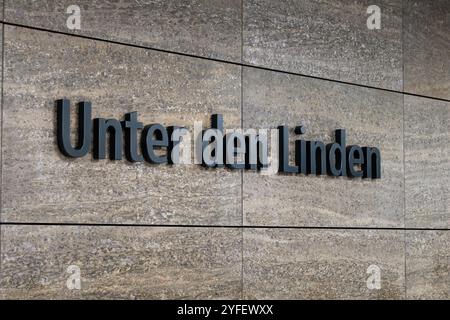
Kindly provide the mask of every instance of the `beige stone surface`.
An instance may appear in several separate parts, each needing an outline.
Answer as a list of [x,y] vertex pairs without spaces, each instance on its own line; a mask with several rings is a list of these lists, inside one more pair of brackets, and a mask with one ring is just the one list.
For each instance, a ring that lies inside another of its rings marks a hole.
[[[2,21],[27,25],[29,29],[0,24],[0,56],[4,51],[1,127],[0,299],[276,299],[450,299],[450,102],[358,86],[366,85],[450,100],[450,2],[446,0],[381,0],[381,30],[368,30],[366,25],[368,0],[307,1],[234,0],[76,1],[54,1],[0,0]],[[294,127],[302,124],[307,130],[301,139],[334,142],[334,129],[347,129],[347,143],[381,148],[382,179],[370,180],[281,174],[273,176],[219,169],[207,170],[197,165],[159,166],[107,160],[95,161],[91,154],[81,159],[66,159],[57,148],[55,101],[64,97],[76,103],[86,99],[93,103],[93,117],[122,119],[126,112],[137,111],[143,124],[183,125],[192,131],[193,122],[200,120],[208,127],[212,113],[222,113],[227,128],[269,128],[284,124],[290,127],[290,156],[293,161]],[[81,7],[81,31],[68,30],[66,8],[74,3]],[[66,285],[71,276],[69,265],[81,268],[81,290],[70,290]],[[369,267],[375,265],[381,270],[381,289],[368,289]],[[238,62],[287,72],[277,72],[233,64]],[[359,84],[353,85],[319,79],[315,77]],[[52,32],[38,31],[34,27],[48,29]],[[202,58],[226,60],[232,64]]]
[[73,103],[85,100],[92,101],[94,117],[122,119],[125,113],[137,111],[143,124],[156,123],[185,126],[193,132],[193,121],[203,121],[205,127],[209,126],[211,113],[223,113],[226,127],[235,128],[240,127],[240,67],[232,65],[172,55],[141,49],[14,27],[5,26],[5,64],[4,99],[2,220],[12,222],[45,222],[114,223],[239,225],[241,221],[240,188],[240,174],[236,171],[202,169],[200,165],[157,166],[144,163],[133,164],[126,161],[92,160],[92,154],[73,160],[62,155],[57,147],[55,100],[63,98],[71,99]]
[[450,2],[446,0],[404,0],[404,91],[424,95],[450,100]]
[[[383,0],[376,3],[372,1],[332,0],[321,1],[299,0],[287,1],[257,0],[245,0],[244,5],[243,60],[255,65],[331,79],[397,90],[402,90],[402,0]],[[368,6],[377,4],[381,11],[381,30],[371,30],[367,29]]]
[[[43,0],[37,1],[19,0],[5,2],[5,21],[57,31],[145,46],[214,58],[241,62],[241,0],[158,0],[154,1],[79,0],[75,2],[71,0]],[[78,5],[80,9],[80,30],[72,30],[67,27],[67,21],[70,15],[65,12],[70,5]]]
[[[5,299],[175,299],[236,299],[240,297],[241,287],[241,230],[231,228],[183,228],[127,227],[47,226],[1,226],[1,257],[0,298]],[[67,282],[72,283],[74,273],[67,270],[69,266],[78,266],[81,277],[81,289],[68,289]]]
[[414,231],[408,230],[406,233],[406,289],[408,299],[435,299],[450,300],[450,231]]
[[[290,157],[294,159],[294,139],[319,140],[328,143],[335,141],[334,133],[335,129],[347,129],[347,145],[355,144],[380,148],[381,153],[381,179],[350,179],[346,177],[287,175],[282,174],[266,176],[252,172],[244,172],[244,222],[249,225],[318,226],[349,227],[355,226],[374,227],[403,227],[403,113],[402,98],[400,94],[374,90],[330,82],[249,68],[245,68],[243,75],[243,119],[245,128],[275,128],[282,123],[290,127]],[[300,136],[294,134],[293,130],[296,125],[306,126],[306,133]]]
[[[81,30],[70,30],[66,23],[69,16],[65,11],[73,2],[66,0],[61,1],[45,0],[38,1],[14,0],[5,3],[5,21],[58,31],[168,50],[237,62],[241,62],[241,52],[245,63],[325,78],[397,90],[447,99],[450,99],[449,52],[449,22],[450,6],[447,0],[383,0],[378,2],[345,0],[327,1],[293,0],[288,2],[263,0],[229,1],[220,0],[118,1],[81,0],[77,2],[81,10]],[[373,30],[367,29],[368,7],[375,4],[381,9],[381,29]]]
[[[403,299],[405,294],[404,257],[404,231],[382,230],[366,230],[284,229],[244,229],[244,297],[250,299]],[[367,280],[371,274],[366,273],[371,264],[380,267],[381,289],[368,289]]]
[[450,103],[417,97],[405,96],[405,218],[406,228],[450,228],[450,107]]

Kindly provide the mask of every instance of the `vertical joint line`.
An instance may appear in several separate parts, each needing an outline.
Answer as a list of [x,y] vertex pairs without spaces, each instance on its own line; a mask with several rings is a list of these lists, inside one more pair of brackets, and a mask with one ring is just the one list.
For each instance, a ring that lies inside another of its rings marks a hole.
[[404,52],[405,44],[404,46],[405,38],[405,2],[406,1],[402,0],[401,5],[401,20],[402,18],[401,27],[401,48],[402,70],[402,109],[403,113],[402,132],[402,138],[403,160],[403,207],[404,229],[403,233],[404,239],[404,296],[407,300],[407,263],[406,259],[407,251],[406,253],[407,247],[406,240],[407,242],[406,219],[406,178],[405,139],[405,82],[405,57]]
[[[3,200],[3,120],[4,98],[4,74],[5,62],[4,64],[5,56],[5,26],[2,22],[1,26],[2,28],[1,35],[2,37],[1,42],[2,46],[1,51],[2,58],[1,56],[1,85],[0,92],[1,90],[0,97],[1,101],[0,102],[0,118],[1,116],[0,123],[0,223],[2,222]],[[1,250],[2,230],[4,226],[0,225],[0,278],[2,273],[2,254]],[[3,20],[4,18],[4,2],[3,4],[2,12],[3,14]]]
[[[240,51],[241,55],[240,78],[240,111],[241,129],[244,134],[243,119],[243,105],[244,107],[243,98],[244,100],[243,91],[243,74],[244,50],[243,48],[244,46],[243,34],[244,30],[244,0],[241,0],[241,49]],[[244,170],[241,170],[240,177],[241,186],[240,190],[241,210],[241,299],[244,299],[244,227],[243,229],[244,223],[243,197],[243,185],[244,181],[243,177],[244,173]]]

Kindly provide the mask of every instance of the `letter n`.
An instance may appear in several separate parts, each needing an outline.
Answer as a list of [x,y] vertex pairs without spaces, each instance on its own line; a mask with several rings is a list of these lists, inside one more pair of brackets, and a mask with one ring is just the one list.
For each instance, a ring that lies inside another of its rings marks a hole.
[[364,147],[362,148],[365,161],[363,165],[363,178],[381,179],[381,157],[380,150],[374,147]]
[[106,157],[107,133],[109,132],[110,139],[109,142],[109,156],[111,160],[122,160],[122,136],[123,136],[121,123],[115,119],[107,119],[98,118],[94,120],[94,158],[99,159],[105,159]]

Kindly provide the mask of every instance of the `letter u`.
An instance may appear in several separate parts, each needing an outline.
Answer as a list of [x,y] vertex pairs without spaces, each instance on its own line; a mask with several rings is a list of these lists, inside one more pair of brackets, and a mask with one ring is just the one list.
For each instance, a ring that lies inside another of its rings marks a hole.
[[91,118],[92,111],[90,102],[83,102],[79,103],[78,122],[78,135],[75,149],[71,144],[70,113],[70,100],[63,99],[61,100],[57,100],[57,134],[58,146],[61,152],[66,156],[75,158],[82,157],[88,153],[90,149],[92,137],[91,128],[92,127]]

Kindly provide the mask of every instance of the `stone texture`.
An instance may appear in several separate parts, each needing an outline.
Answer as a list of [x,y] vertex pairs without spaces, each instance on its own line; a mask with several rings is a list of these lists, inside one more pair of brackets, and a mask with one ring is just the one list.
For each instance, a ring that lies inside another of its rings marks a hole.
[[[241,116],[241,70],[239,66],[50,33],[6,26],[4,101],[2,137],[2,222],[96,223],[303,226],[313,229],[267,228],[52,226],[0,225],[0,299],[110,299],[114,298],[139,299],[233,299],[244,298],[273,299],[450,299],[450,231],[426,230],[364,230],[344,228],[449,228],[450,161],[449,103],[251,68],[243,68],[243,120]],[[157,166],[93,160],[91,156],[71,161],[57,151],[54,100],[65,97],[74,103],[84,99],[93,101],[94,117],[121,118],[125,112],[138,111],[141,122],[184,125],[191,129],[194,119],[209,123],[209,114],[222,112],[226,127],[238,128],[242,119],[246,128],[275,128],[278,124],[305,125],[308,131],[302,138],[332,142],[334,129],[347,128],[348,143],[380,147],[382,154],[382,179],[377,181],[297,175],[262,176],[248,171],[243,176],[243,218],[241,214],[240,172],[224,170],[205,170],[198,166]],[[379,2],[382,12],[382,30],[370,31],[365,26],[369,1],[318,1],[295,0],[283,2],[244,0],[244,63],[397,90],[403,90],[401,64],[401,0]],[[78,34],[232,61],[241,61],[241,1],[81,1],[82,27]],[[406,1],[404,7],[404,91],[449,99],[449,1]],[[7,0],[5,20],[67,33],[65,8],[74,2]],[[366,285],[368,267],[373,264],[382,268],[381,290],[369,290]],[[67,290],[68,265],[81,267],[82,290]],[[332,230],[315,227],[341,227]]]
[[[334,130],[344,128],[347,133],[347,145],[354,144],[377,147],[381,150],[382,166],[382,178],[377,180],[367,179],[334,178],[327,176],[279,175],[267,176],[248,171],[244,173],[244,222],[249,225],[318,226],[349,227],[402,227],[404,222],[403,203],[403,115],[402,96],[399,94],[261,70],[245,68],[243,75],[243,116],[245,128],[274,128],[284,123],[290,127],[290,155],[293,162],[294,154],[294,140],[300,138],[304,140],[320,140],[326,143],[334,142]],[[307,133],[301,136],[293,134],[294,127],[301,124],[306,127]]]
[[[240,229],[224,228],[217,229],[211,228],[111,227],[61,226],[2,226],[1,251],[2,264],[0,282],[0,298],[5,299],[178,299],[236,299],[240,297],[241,287],[241,245],[242,237]],[[81,290],[68,290],[66,283],[71,274],[66,271],[69,265],[79,266],[81,275]]]
[[[4,25],[2,24],[0,24],[0,58],[2,62],[3,60],[3,29]],[[3,83],[3,63],[1,63],[0,68],[1,80]],[[3,109],[3,94],[1,94],[0,97],[0,105]],[[2,130],[0,130],[0,149],[1,151],[2,143]],[[0,123],[2,123],[2,120],[3,112],[0,112]],[[1,219],[1,210],[0,212],[0,221]],[[0,168],[0,174],[1,172],[1,166]],[[0,160],[1,158],[1,153],[0,155]]]
[[450,300],[450,231],[446,231],[406,231],[406,277],[407,299],[435,299]]
[[[357,230],[267,229],[244,229],[244,298],[255,299],[404,299],[404,231]],[[381,270],[381,289],[368,290],[366,282],[369,276],[366,269],[372,265],[377,265]]]
[[118,41],[208,57],[231,60],[240,62],[241,56],[241,2],[237,0],[155,0],[132,1],[122,0],[79,0],[75,3],[81,8],[81,29],[73,31],[68,29],[66,22],[69,16],[65,10],[75,2],[70,0],[55,1],[51,0],[30,1],[26,0],[10,0],[5,2],[5,21],[65,32],[70,32],[110,40]]
[[[0,23],[0,58],[2,62],[0,66],[0,67],[1,80],[3,84],[3,31],[4,25]],[[0,112],[0,123],[2,127],[3,125],[3,91],[1,95],[0,93],[0,104],[2,112]],[[3,143],[2,134],[2,128],[0,128],[0,151],[1,149],[0,156],[0,161],[2,161],[3,156],[2,145],[3,147],[2,141]],[[1,176],[3,174],[2,167],[0,164],[0,172]],[[2,217],[1,210],[0,208],[0,222],[2,221]],[[1,264],[0,267],[1,269]]]
[[193,122],[202,120],[205,126],[209,126],[211,113],[222,113],[227,127],[236,128],[240,126],[240,67],[236,66],[147,50],[14,27],[6,26],[5,59],[3,153],[3,192],[2,215],[3,221],[38,222],[187,224],[227,224],[236,225],[241,223],[240,176],[238,171],[218,170],[204,170],[198,165],[157,166],[109,160],[94,161],[91,154],[75,160],[64,157],[57,148],[56,134],[55,99],[70,98],[73,103],[86,100],[92,101],[94,117],[123,119],[125,112],[138,111],[140,120],[145,124],[159,122],[165,125],[184,125],[193,132]]
[[409,92],[441,98],[450,99],[450,2],[447,0],[436,0],[432,1],[424,0],[406,0],[404,3],[404,88],[406,92]]
[[244,5],[243,60],[251,64],[331,79],[397,90],[402,90],[402,0],[383,0],[376,3],[381,8],[381,30],[371,30],[367,29],[367,20],[369,16],[366,12],[369,5],[374,5],[373,1],[333,0],[318,1],[302,0],[279,1],[265,0],[245,0]]
[[405,96],[405,213],[405,223],[408,228],[450,228],[450,103],[417,97]]

